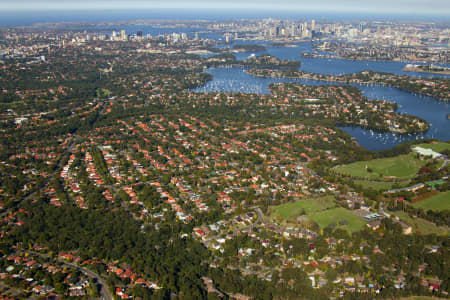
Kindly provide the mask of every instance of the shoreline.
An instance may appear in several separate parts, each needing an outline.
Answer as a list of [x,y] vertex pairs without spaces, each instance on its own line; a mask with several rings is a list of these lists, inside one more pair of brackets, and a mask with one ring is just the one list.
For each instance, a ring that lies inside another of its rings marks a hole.
[[[250,72],[247,69],[243,71],[252,76],[263,78],[281,78],[296,79],[313,80],[327,82],[332,82],[344,84],[364,84],[368,85],[371,84],[383,86],[388,86],[396,88],[406,92],[415,93],[426,96],[431,97],[437,100],[445,102],[450,102],[450,98],[440,98],[427,93],[416,91],[409,90],[393,84],[386,82],[366,81],[362,81],[357,78],[339,79],[334,76],[325,75],[316,73],[312,73],[301,71],[297,71],[299,76],[291,75],[283,75],[282,73],[274,74],[257,74]],[[359,73],[352,73],[350,74],[346,74],[341,76],[354,76]],[[388,74],[394,76],[399,76],[392,74]],[[279,70],[273,70],[276,72]]]
[[[341,56],[333,55],[329,55],[313,53],[300,53],[300,56],[305,58],[322,59],[333,59],[337,60],[358,61],[368,61],[389,62],[410,63],[412,62],[417,63],[432,63],[431,61],[423,60],[416,60],[412,61],[410,60],[390,59],[391,60],[385,59],[380,59],[369,57],[360,57],[350,58]],[[445,73],[446,75],[450,75],[450,71],[449,73]],[[443,62],[437,62],[440,63],[445,63]],[[425,73],[429,73],[427,72],[422,72]],[[415,71],[410,71],[413,72]],[[435,73],[438,74],[440,73]]]
[[435,70],[424,69],[424,68],[419,66],[417,67],[411,67],[405,66],[402,70],[406,72],[411,72],[422,73],[433,74],[450,75],[450,69],[448,68],[442,68],[445,69],[441,71]]

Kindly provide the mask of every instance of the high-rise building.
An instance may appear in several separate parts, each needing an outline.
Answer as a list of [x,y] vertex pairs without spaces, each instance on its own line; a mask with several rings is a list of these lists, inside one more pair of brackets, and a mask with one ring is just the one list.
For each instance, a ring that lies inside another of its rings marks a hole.
[[358,26],[359,32],[363,32],[364,30],[364,25],[361,21],[361,24],[360,22]]
[[121,30],[121,36],[120,34],[121,40],[127,40],[128,38],[126,31],[127,30]]
[[349,32],[349,37],[352,38],[356,38],[358,35],[358,29],[354,28],[350,28],[352,29],[349,29],[348,34]]
[[143,36],[143,32],[141,30],[137,31],[137,35],[136,33],[137,37],[142,37]]
[[307,29],[305,29],[302,33],[302,38],[307,39],[312,37],[312,32]]
[[291,25],[289,32],[290,36],[295,36],[296,34],[295,26],[293,25]]
[[315,30],[315,21],[314,18],[311,22],[311,30]]
[[178,42],[180,39],[181,35],[177,33],[172,33],[171,36],[172,41],[174,42]]

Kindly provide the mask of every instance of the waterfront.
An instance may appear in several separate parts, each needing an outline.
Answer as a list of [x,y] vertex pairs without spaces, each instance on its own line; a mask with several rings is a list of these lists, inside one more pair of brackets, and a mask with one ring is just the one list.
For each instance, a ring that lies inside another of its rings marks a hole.
[[[450,75],[444,74],[439,74],[423,73],[403,71],[403,69],[408,62],[386,61],[366,61],[335,59],[312,58],[302,57],[301,53],[311,53],[313,49],[311,42],[305,42],[289,43],[296,47],[281,47],[273,46],[271,42],[237,40],[232,44],[228,46],[230,47],[235,44],[260,44],[266,47],[266,51],[256,52],[255,55],[269,54],[284,60],[300,61],[302,64],[300,70],[308,72],[323,74],[338,75],[354,73],[368,70],[391,73],[399,75],[404,75],[420,77],[435,77],[450,78]],[[252,53],[248,52],[233,54],[240,60],[247,58]],[[416,64],[421,64],[416,62],[410,62]],[[449,65],[442,65],[448,68]]]
[[[379,99],[391,101],[398,104],[398,112],[414,115],[422,118],[428,121],[430,125],[430,129],[426,133],[415,135],[405,135],[389,133],[379,133],[359,127],[344,127],[340,128],[351,134],[358,142],[362,146],[371,150],[378,150],[389,149],[396,145],[406,141],[427,138],[435,138],[444,141],[450,140],[450,121],[445,117],[450,111],[450,103],[439,101],[430,97],[405,92],[392,87],[376,85],[364,85],[352,84],[363,91],[364,95],[371,99]],[[194,90],[200,92],[220,91],[227,92],[239,92],[264,94],[269,92],[268,88],[271,83],[284,82],[295,82],[310,85],[339,85],[338,83],[299,79],[275,78],[266,78],[254,77],[245,73],[244,68],[236,67],[230,68],[219,68],[209,69],[208,72],[215,78],[204,86]]]
[[[288,43],[290,46],[274,46],[271,41],[232,39],[230,44],[224,45],[224,38],[220,33],[199,27],[179,26],[170,27],[128,24],[116,24],[90,25],[87,31],[110,33],[114,30],[124,29],[128,34],[134,34],[139,30],[145,35],[149,34],[154,36],[185,32],[192,39],[197,32],[200,39],[207,39],[219,41],[218,48],[232,47],[238,44],[252,44],[263,45],[267,50],[254,53],[250,52],[233,53],[239,61],[252,55],[269,54],[283,60],[300,61],[301,65],[300,70],[314,73],[335,75],[348,74],[367,70],[427,78],[432,77],[450,78],[450,75],[442,74],[419,73],[403,71],[403,69],[408,62],[383,61],[366,61],[314,58],[303,57],[302,53],[312,53],[313,45],[311,41]],[[419,116],[429,122],[430,128],[426,133],[415,135],[406,135],[387,133],[378,133],[358,127],[341,127],[355,138],[361,145],[372,150],[378,150],[387,149],[405,141],[426,138],[434,138],[446,141],[450,140],[450,120],[446,118],[450,111],[450,104],[428,97],[401,91],[395,88],[376,85],[370,86],[353,84],[360,88],[369,99],[382,99],[398,103],[399,107],[398,112]],[[268,93],[268,87],[271,83],[280,82],[296,82],[309,85],[321,85],[326,84],[337,85],[337,83],[311,80],[295,79],[258,78],[246,74],[243,68],[235,67],[233,68],[210,69],[208,70],[215,78],[202,87],[195,90],[204,92],[213,91],[256,93]]]

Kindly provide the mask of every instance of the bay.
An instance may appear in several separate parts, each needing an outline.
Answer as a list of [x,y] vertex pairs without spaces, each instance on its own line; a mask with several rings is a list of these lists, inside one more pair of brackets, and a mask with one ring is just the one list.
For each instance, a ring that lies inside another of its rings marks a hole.
[[[449,74],[440,74],[424,73],[403,71],[402,69],[409,63],[422,65],[425,63],[415,62],[379,61],[355,60],[334,59],[312,58],[302,57],[302,53],[311,53],[313,50],[313,45],[310,41],[304,42],[291,43],[291,47],[276,47],[270,42],[250,40],[233,40],[231,44],[225,47],[231,47],[236,44],[253,44],[265,46],[266,51],[254,52],[249,52],[233,53],[239,61],[247,58],[252,54],[258,55],[269,54],[284,60],[299,61],[302,63],[300,70],[314,73],[334,75],[338,75],[354,73],[368,70],[391,73],[399,75],[404,75],[427,78],[432,77],[450,78]],[[446,67],[450,67],[450,64],[434,64]]]
[[[366,85],[352,84],[362,90],[364,95],[371,99],[380,99],[394,102],[398,104],[398,112],[418,116],[428,121],[430,125],[430,129],[426,133],[408,135],[389,133],[379,133],[359,127],[340,127],[357,139],[360,145],[370,150],[379,150],[388,149],[398,144],[411,140],[418,140],[426,138],[433,138],[445,141],[450,140],[450,120],[445,116],[450,113],[450,103],[437,100],[433,98],[403,91],[393,87],[377,85]],[[244,68],[238,67],[231,67],[229,68],[219,68],[209,69],[207,72],[213,75],[213,80],[202,87],[193,90],[199,92],[209,92],[214,91],[251,93],[266,94],[271,92],[268,90],[269,84],[280,82],[294,82],[309,85],[342,85],[337,83],[321,81],[298,79],[276,78],[263,78],[251,76],[244,72]]]

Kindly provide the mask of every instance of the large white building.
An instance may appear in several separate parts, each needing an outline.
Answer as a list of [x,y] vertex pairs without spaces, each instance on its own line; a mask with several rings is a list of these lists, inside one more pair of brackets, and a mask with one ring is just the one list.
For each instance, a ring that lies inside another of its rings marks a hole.
[[417,147],[413,147],[412,150],[421,155],[426,156],[431,156],[433,158],[437,158],[443,155],[439,154],[441,153],[436,152],[431,149],[424,148],[416,146]]

